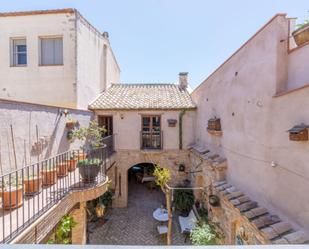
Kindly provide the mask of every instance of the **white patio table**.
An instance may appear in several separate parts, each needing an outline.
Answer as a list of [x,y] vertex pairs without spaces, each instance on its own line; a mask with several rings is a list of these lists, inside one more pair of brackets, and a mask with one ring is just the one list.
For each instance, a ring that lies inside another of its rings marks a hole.
[[168,211],[166,209],[158,208],[153,212],[153,215],[154,219],[155,219],[162,222],[168,221]]

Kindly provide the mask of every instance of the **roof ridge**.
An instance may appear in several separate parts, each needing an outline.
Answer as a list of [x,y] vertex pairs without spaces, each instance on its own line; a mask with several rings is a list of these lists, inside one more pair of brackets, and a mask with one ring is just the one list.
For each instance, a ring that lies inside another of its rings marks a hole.
[[20,11],[2,12],[0,12],[0,17],[18,16],[38,15],[47,14],[54,14],[69,13],[73,13],[77,10],[73,8],[63,8],[61,9],[54,9],[38,10]]

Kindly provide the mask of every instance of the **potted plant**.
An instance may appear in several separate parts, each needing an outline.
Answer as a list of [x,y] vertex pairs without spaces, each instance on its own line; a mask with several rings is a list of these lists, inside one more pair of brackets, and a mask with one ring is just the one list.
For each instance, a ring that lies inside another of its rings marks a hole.
[[23,185],[16,179],[11,178],[11,181],[6,181],[1,184],[0,195],[2,199],[3,210],[7,210],[14,209],[20,207],[23,203]]
[[64,177],[68,175],[68,164],[65,160],[64,162],[61,162],[57,163],[56,167],[57,169],[57,176],[60,177]]
[[88,127],[78,127],[80,128],[73,131],[72,139],[77,138],[78,140],[85,141],[85,145],[81,148],[84,150],[88,148],[89,149],[94,149],[99,148],[103,146],[103,136],[102,136],[106,130],[104,127],[100,127],[97,121],[93,120],[92,122],[91,120]]
[[23,181],[25,189],[25,194],[28,195],[33,195],[39,192],[40,192],[42,183],[42,179],[41,177],[34,174],[29,174],[25,175]]
[[83,182],[88,183],[94,182],[95,180],[95,179],[100,171],[102,162],[100,159],[96,158],[91,158],[93,159],[86,159],[78,161],[77,166],[79,168],[79,172],[82,178]]
[[111,207],[112,205],[113,192],[109,189],[103,194],[103,195],[98,198],[98,202],[95,208],[96,216],[99,218],[104,216],[106,209]]
[[309,20],[307,19],[302,23],[297,25],[297,28],[292,34],[297,45],[297,46],[301,46],[303,44],[307,42],[309,42]]
[[69,130],[73,130],[75,127],[77,123],[77,121],[71,118],[69,118],[66,123],[66,128]]
[[74,171],[76,169],[77,161],[76,157],[73,155],[72,156],[71,154],[70,159],[67,160],[68,170],[70,172]]
[[41,171],[42,177],[42,182],[43,186],[50,186],[55,184],[57,180],[57,171],[56,167],[49,167],[51,168],[46,168]]
[[[192,189],[176,189],[174,192],[174,203],[175,209],[185,215],[187,215],[190,211],[191,210],[193,205],[194,205],[195,200],[194,196],[193,191]],[[180,188],[184,188],[186,187],[180,186],[177,187]]]

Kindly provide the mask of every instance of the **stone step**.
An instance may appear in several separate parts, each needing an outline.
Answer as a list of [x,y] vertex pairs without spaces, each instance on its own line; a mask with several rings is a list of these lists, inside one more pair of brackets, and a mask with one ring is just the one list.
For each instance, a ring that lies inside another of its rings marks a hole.
[[298,232],[294,232],[284,236],[283,239],[287,240],[289,242],[287,243],[294,244],[301,244],[308,243],[309,241],[309,239],[303,231],[296,231]]
[[252,225],[253,224],[259,229],[260,229],[267,226],[280,222],[281,220],[277,215],[273,215],[267,214],[262,216],[261,216],[256,219],[252,221]]
[[244,195],[239,197],[236,199],[230,200],[231,203],[235,206],[237,206],[247,202],[251,201],[249,197]]
[[274,224],[260,230],[266,235],[266,237],[270,240],[274,239],[287,232],[292,230],[292,227],[290,223],[286,222],[279,222]]
[[258,203],[254,201],[248,201],[250,202],[246,202],[236,207],[238,209],[239,209],[240,212],[245,212],[251,209],[258,207]]
[[239,197],[244,195],[242,192],[238,191],[234,192],[233,192],[226,195],[226,198],[229,200],[235,199]]
[[244,214],[248,219],[252,219],[268,213],[268,210],[265,208],[261,207],[257,207],[257,208],[252,209],[244,213]]

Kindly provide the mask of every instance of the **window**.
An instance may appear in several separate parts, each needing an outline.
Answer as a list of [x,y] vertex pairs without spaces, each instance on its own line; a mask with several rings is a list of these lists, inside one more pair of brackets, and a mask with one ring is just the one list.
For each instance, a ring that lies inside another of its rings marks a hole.
[[12,39],[12,43],[11,52],[12,50],[11,57],[11,66],[26,66],[27,64],[27,50],[26,39]]
[[57,37],[55,38],[40,38],[40,65],[62,65],[63,63],[63,41],[62,37]]
[[111,116],[98,116],[98,122],[100,127],[104,127],[105,129],[105,133],[104,131],[103,137],[109,136],[113,135],[113,117]]

